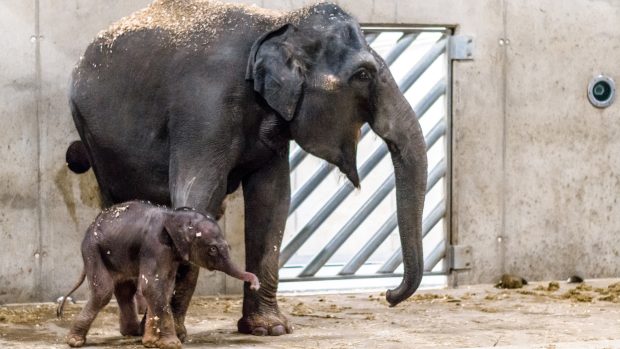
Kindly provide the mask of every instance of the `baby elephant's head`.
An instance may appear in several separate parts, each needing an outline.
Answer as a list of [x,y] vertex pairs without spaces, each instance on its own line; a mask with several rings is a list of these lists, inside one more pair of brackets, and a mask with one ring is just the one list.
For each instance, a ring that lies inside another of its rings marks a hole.
[[185,209],[183,210],[177,210],[169,213],[165,220],[164,225],[178,252],[180,257],[184,260],[201,267],[207,268],[209,270],[219,270],[231,276],[250,283],[250,288],[254,290],[258,290],[260,286],[258,279],[254,274],[243,271],[234,264],[229,253],[230,247],[224,238],[221,229],[215,220],[195,211]]

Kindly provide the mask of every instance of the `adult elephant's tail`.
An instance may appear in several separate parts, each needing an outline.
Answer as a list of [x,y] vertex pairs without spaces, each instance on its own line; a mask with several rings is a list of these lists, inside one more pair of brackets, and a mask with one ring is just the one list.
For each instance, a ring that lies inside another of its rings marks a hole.
[[66,162],[69,169],[73,172],[79,174],[83,173],[89,170],[91,166],[86,148],[83,142],[78,140],[71,143],[68,148],[66,152]]

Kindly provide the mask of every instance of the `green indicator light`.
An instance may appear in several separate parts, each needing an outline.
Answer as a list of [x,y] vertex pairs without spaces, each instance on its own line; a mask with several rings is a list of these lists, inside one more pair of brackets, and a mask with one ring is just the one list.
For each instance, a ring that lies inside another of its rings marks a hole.
[[594,85],[593,90],[593,94],[596,99],[601,102],[603,102],[607,100],[611,95],[611,86],[605,81],[599,81]]

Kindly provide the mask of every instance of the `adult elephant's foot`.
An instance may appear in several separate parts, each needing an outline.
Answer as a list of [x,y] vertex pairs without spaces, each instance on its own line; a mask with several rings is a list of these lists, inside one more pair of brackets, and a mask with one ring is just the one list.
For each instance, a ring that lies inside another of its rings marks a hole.
[[144,333],[144,327],[140,322],[134,321],[135,322],[131,322],[125,323],[126,322],[121,322],[120,327],[120,331],[121,335],[126,336],[142,336]]
[[246,334],[250,334],[258,336],[264,336],[268,335],[273,336],[278,336],[292,333],[293,327],[285,316],[278,311],[267,313],[255,313],[243,316],[238,322],[238,332]]
[[75,334],[69,334],[66,339],[66,343],[71,347],[82,347],[85,343],[85,338],[86,337]]

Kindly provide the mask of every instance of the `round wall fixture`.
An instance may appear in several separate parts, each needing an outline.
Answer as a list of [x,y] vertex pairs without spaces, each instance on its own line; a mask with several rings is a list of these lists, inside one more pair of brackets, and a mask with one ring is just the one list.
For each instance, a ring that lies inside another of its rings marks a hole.
[[605,108],[609,106],[613,103],[615,96],[616,89],[614,81],[609,77],[603,75],[599,75],[592,79],[589,84],[588,89],[588,99],[592,105],[598,108]]

